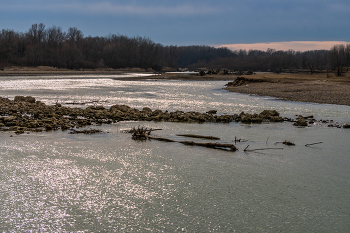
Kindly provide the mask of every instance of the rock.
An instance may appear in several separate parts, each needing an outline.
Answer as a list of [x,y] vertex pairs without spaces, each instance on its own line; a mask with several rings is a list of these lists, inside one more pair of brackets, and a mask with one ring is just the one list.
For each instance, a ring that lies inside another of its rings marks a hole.
[[206,113],[211,114],[217,114],[217,110],[210,110]]
[[265,118],[275,116],[279,116],[280,114],[275,110],[266,110],[262,111],[259,115],[261,117]]
[[35,103],[36,101],[34,97],[29,96],[23,97],[25,96],[15,96],[14,101],[17,102],[22,102]]
[[263,118],[257,117],[253,118],[251,120],[252,123],[262,123],[263,122]]
[[143,112],[148,113],[152,113],[152,109],[151,109],[148,107],[144,107],[142,110]]
[[280,116],[271,116],[270,119],[271,122],[283,122],[284,120],[285,119]]
[[[85,109],[77,108],[63,107],[59,104],[49,106],[39,101],[35,101],[35,97],[30,97],[16,96],[14,101],[0,97],[0,114],[5,116],[0,117],[0,127],[9,127],[13,130],[14,126],[29,128],[32,130],[39,128],[48,130],[65,129],[93,124],[109,124],[113,122],[128,120],[139,121],[161,121],[184,122],[195,122],[199,123],[210,122],[215,122],[228,123],[233,122],[254,123],[260,123],[264,121],[277,122],[285,120],[274,110],[265,110],[259,114],[251,114],[242,112],[238,115],[216,115],[218,110],[211,110],[206,113],[194,112],[195,111],[188,112],[178,111],[170,112],[157,109],[153,111],[148,107],[144,107],[141,111],[130,107],[126,105],[114,105],[107,109],[103,106],[90,106]],[[296,123],[296,125],[307,126],[305,119],[301,116]]]
[[3,122],[7,123],[6,122],[16,121],[17,119],[17,117],[15,116],[7,116],[9,117],[5,117],[3,118]]
[[292,125],[297,126],[308,126],[308,124],[303,117],[299,117],[295,123]]
[[130,109],[132,108],[126,105],[114,105],[110,107],[109,111],[112,112],[118,111],[125,112],[126,112]]
[[17,129],[15,132],[15,134],[20,135],[18,134],[23,134],[24,132],[24,130],[22,129]]
[[244,114],[246,115],[242,115],[241,118],[241,122],[244,123],[248,123],[252,122],[252,116],[249,114]]

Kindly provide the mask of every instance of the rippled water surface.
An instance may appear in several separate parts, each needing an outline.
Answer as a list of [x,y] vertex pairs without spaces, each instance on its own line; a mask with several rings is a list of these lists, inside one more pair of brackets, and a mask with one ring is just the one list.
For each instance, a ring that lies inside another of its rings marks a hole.
[[[158,122],[119,122],[112,125],[96,126],[105,133],[92,135],[75,135],[60,131],[15,135],[11,132],[0,132],[0,230],[7,232],[54,232],[177,232],[346,232],[350,230],[350,151],[349,147],[350,130],[333,128],[320,124],[305,128],[297,128],[288,123],[249,125],[237,123],[223,124],[193,124]],[[110,77],[0,77],[0,94],[4,97],[13,98],[17,95],[30,95],[48,104],[56,103],[89,102],[81,107],[96,103],[108,106],[115,104],[126,104],[136,108],[149,107],[153,109],[193,111],[204,112],[215,108],[220,113],[260,112],[264,109],[275,109],[285,116],[313,114],[318,119],[333,119],[342,122],[350,122],[349,107],[345,106],[300,103],[280,101],[267,97],[258,97],[226,92],[221,89],[226,82],[144,81],[131,82],[114,80]],[[232,152],[157,141],[135,141],[123,130],[139,126],[163,129],[151,133],[156,136],[165,137],[178,141],[191,140],[202,142],[208,141],[175,136],[184,133],[207,135],[220,137],[219,143],[233,143],[235,137],[248,140],[237,143],[238,151]],[[286,146],[277,142],[291,140],[296,146]],[[248,149],[274,148],[265,150],[243,151],[249,145]],[[322,142],[311,147],[304,144]]]

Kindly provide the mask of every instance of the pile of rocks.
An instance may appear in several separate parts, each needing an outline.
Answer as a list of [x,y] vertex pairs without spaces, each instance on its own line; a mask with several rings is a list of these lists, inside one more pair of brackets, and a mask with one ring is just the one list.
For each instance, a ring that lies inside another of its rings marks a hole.
[[281,122],[289,119],[280,117],[278,111],[272,110],[265,110],[259,114],[251,114],[243,112],[239,114],[229,115],[217,115],[216,110],[212,110],[205,113],[176,111],[172,112],[164,111],[158,109],[154,111],[146,106],[141,110],[136,109],[126,105],[114,105],[107,109],[103,106],[90,106],[86,108],[77,108],[65,107],[60,104],[51,105],[51,106],[45,104],[40,101],[36,101],[34,97],[28,96],[17,96],[12,100],[0,97],[0,130],[13,130],[17,133],[22,133],[28,130],[36,131],[61,129],[63,130],[90,125],[95,125],[108,124],[120,121],[160,121],[183,122],[195,122],[199,123],[210,122],[219,122],[223,123],[236,122],[251,123],[272,122]]

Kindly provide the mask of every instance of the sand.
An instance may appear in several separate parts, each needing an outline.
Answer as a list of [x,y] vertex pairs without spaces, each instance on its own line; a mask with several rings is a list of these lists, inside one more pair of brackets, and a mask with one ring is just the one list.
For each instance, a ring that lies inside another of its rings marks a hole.
[[239,86],[225,87],[226,90],[233,92],[275,97],[280,99],[292,101],[307,102],[329,104],[347,105],[350,106],[350,76],[338,77],[328,76],[324,73],[322,74],[315,74],[311,75],[307,74],[278,74],[244,76],[247,78],[260,79],[264,82],[253,82]]

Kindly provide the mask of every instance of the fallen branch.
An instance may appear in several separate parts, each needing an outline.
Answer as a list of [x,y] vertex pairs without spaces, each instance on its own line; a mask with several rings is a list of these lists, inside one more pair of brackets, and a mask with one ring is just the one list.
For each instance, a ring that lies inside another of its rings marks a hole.
[[[178,142],[171,139],[159,137],[150,136],[151,131],[154,131],[154,129],[150,129],[138,126],[140,127],[136,128],[135,127],[127,132],[132,133],[132,139],[137,140],[144,140],[151,139],[160,141],[171,142]],[[196,143],[192,141],[181,141],[178,143],[181,143],[185,145],[200,146],[209,148],[231,150],[231,151],[235,151],[238,149],[232,144],[211,143]],[[213,139],[213,138],[217,139],[219,139],[211,136],[191,135],[190,136],[200,137],[198,138],[204,138],[202,137]],[[176,135],[179,136],[185,136],[183,135]],[[157,129],[155,130],[159,130],[161,129]]]
[[236,145],[236,142],[245,142],[249,140],[243,139],[237,139],[236,136],[234,141]]
[[150,129],[138,126],[137,130],[136,128],[132,128],[130,131],[131,134],[132,132],[132,139],[137,140],[144,140],[148,139],[149,136],[152,130],[153,129]]
[[294,146],[295,144],[289,141],[286,140],[282,142],[277,142],[274,144],[281,143],[287,145]]
[[158,140],[158,141],[173,142],[178,142],[171,139],[164,138],[158,137],[148,136],[149,139]]
[[304,146],[307,146],[319,144],[324,143],[322,142],[318,142],[316,143],[307,144]]
[[285,148],[264,148],[256,149],[248,150],[246,149],[250,146],[249,145],[244,149],[245,153],[246,151],[250,152],[259,150],[263,150],[276,149],[282,149],[282,150]]
[[104,131],[97,129],[93,129],[79,130],[81,131],[72,129],[72,131],[68,133],[71,134],[92,134],[101,133]]
[[139,132],[137,133],[143,132],[150,131],[148,132],[161,130],[163,129],[154,129],[150,128],[150,129],[142,127],[141,126],[141,129],[139,125],[138,128],[133,127],[132,129],[128,130],[123,130],[123,132],[128,133],[132,133]]
[[200,135],[188,134],[178,134],[175,136],[181,136],[185,137],[198,138],[204,139],[215,140],[220,140],[220,138],[212,136],[204,136]]
[[178,142],[181,143],[185,145],[195,146],[199,146],[204,147],[218,149],[230,149],[232,151],[236,151],[237,149],[233,144],[229,144],[211,143],[198,143],[191,141],[182,141]]

